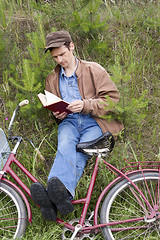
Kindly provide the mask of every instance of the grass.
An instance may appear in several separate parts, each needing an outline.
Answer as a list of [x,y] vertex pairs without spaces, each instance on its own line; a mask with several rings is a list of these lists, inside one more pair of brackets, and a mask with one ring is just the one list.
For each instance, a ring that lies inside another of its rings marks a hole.
[[[54,4],[45,4],[41,0],[37,5],[35,1],[11,1],[9,6],[7,1],[0,0],[1,8],[5,11],[0,11],[0,82],[2,87],[0,91],[0,127],[7,133],[8,123],[12,113],[17,103],[25,98],[30,99],[30,105],[23,108],[18,115],[13,129],[15,134],[30,138],[39,149],[45,158],[45,161],[40,160],[29,143],[24,142],[18,152],[17,157],[32,174],[41,182],[45,185],[49,171],[56,153],[57,135],[57,127],[49,113],[42,109],[36,97],[37,91],[43,91],[46,76],[54,65],[49,56],[42,53],[43,37],[54,29],[67,29],[72,33],[74,41],[76,45],[76,55],[84,59],[98,62],[105,67],[118,87],[121,93],[121,106],[125,111],[122,118],[125,122],[125,132],[118,140],[109,160],[113,164],[119,168],[126,166],[125,158],[132,161],[159,160],[160,152],[160,102],[159,91],[160,83],[159,79],[160,69],[160,63],[159,59],[160,47],[159,41],[160,31],[160,8],[159,1],[151,1],[147,0],[139,1],[103,1],[98,0],[90,1],[66,1],[56,0]],[[33,221],[32,225],[28,224],[27,230],[23,239],[61,239],[61,235],[63,227],[55,223],[47,222],[43,220],[38,207],[31,203],[33,217]],[[98,197],[103,188],[115,177],[102,167],[98,176],[96,183],[97,188],[93,191],[93,197],[89,208],[90,212],[94,209],[95,204]],[[91,175],[94,159],[87,164],[85,172],[76,189],[76,198],[84,197]],[[28,72],[32,78],[31,89],[28,90],[28,85],[24,91],[16,86],[20,86],[25,87],[24,83]],[[73,214],[64,218],[67,221],[75,219],[80,215],[81,206],[76,206]],[[27,59],[28,69],[23,70],[23,59]],[[29,180],[25,178],[21,172],[19,173],[28,186],[31,184]],[[37,88],[39,81],[41,84],[41,88],[34,91],[30,91]],[[95,239],[103,239],[102,235],[98,234]],[[38,43],[31,41],[38,38]],[[11,77],[17,85],[10,81]],[[34,35],[27,35],[32,32]]]

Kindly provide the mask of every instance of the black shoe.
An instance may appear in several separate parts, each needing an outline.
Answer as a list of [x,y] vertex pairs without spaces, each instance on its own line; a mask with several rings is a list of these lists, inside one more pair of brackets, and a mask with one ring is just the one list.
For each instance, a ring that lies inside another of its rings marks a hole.
[[56,206],[54,206],[49,199],[48,194],[46,190],[41,183],[37,182],[32,184],[30,189],[31,195],[32,198],[34,202],[40,206],[41,212],[44,219],[47,220],[56,221],[57,217],[57,211]]
[[64,185],[57,177],[52,177],[48,182],[48,187],[47,189],[49,198],[51,202],[55,204],[57,208],[62,215],[65,215],[73,211],[74,209],[74,208],[71,202],[69,193],[65,186]]

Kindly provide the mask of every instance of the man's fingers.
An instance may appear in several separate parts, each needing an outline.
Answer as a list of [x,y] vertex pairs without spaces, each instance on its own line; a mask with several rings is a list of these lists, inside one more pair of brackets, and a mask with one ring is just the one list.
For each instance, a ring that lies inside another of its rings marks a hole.
[[67,115],[67,113],[65,112],[61,113],[57,112],[53,112],[53,116],[58,119],[63,120]]
[[73,112],[81,112],[82,111],[84,102],[81,100],[75,100],[74,102],[70,103],[67,109],[71,110]]

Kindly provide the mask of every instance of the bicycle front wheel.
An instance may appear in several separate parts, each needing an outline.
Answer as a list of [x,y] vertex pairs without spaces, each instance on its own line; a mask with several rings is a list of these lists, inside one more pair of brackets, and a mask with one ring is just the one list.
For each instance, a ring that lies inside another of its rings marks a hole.
[[156,240],[160,239],[160,189],[160,185],[159,172],[154,172],[139,173],[131,176],[130,178],[138,187],[143,194],[147,201],[145,201],[143,197],[137,191],[126,179],[123,180],[113,187],[106,197],[102,205],[100,219],[101,223],[108,223],[112,225],[102,228],[103,235],[106,240],[118,240],[122,239],[129,240],[133,239],[140,240]]
[[0,184],[0,239],[16,239],[22,237],[25,232],[26,229],[27,219],[26,209],[24,204],[22,200],[18,194],[12,187],[5,183],[6,182],[1,181]]

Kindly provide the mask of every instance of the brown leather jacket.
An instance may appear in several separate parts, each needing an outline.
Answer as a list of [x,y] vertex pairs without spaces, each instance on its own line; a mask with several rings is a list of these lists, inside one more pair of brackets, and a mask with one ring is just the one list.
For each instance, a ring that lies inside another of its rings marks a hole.
[[[103,133],[108,131],[112,133],[115,138],[123,128],[123,124],[115,120],[110,121],[110,122],[105,119],[103,119],[99,116],[105,115],[110,113],[106,109],[105,111],[103,101],[107,102],[105,96],[108,95],[113,102],[118,102],[120,97],[119,93],[116,86],[110,78],[109,74],[106,71],[102,66],[94,62],[90,62],[78,59],[78,66],[76,70],[76,73],[78,81],[78,85],[81,96],[84,102],[84,107],[82,113],[86,114],[90,114],[96,121],[100,127],[102,129]],[[61,98],[61,95],[59,89],[59,77],[60,67],[58,64],[55,69],[47,76],[45,89],[50,92],[51,92]]]

